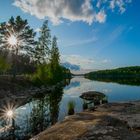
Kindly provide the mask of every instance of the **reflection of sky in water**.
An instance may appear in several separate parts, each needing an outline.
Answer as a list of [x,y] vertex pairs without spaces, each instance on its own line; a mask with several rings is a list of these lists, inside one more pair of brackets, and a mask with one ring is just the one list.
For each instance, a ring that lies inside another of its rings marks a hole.
[[112,83],[108,83],[95,81],[91,81],[83,78],[73,78],[71,82],[75,81],[80,82],[79,86],[75,86],[77,87],[72,86],[72,88],[66,89],[64,89],[64,97],[79,97],[79,96],[82,92],[89,91],[98,91],[102,92],[108,96],[108,100],[111,102],[118,101],[123,101],[136,100],[140,99],[140,86],[121,85],[120,84]]
[[80,85],[80,81],[71,81],[71,83],[65,87],[65,90],[68,90],[72,88],[79,87]]
[[[75,109],[77,113],[78,112],[82,111],[82,100],[78,97],[82,94],[81,93],[88,91],[99,91],[104,93],[108,97],[108,101],[111,102],[125,101],[140,100],[140,86],[136,86],[122,85],[114,83],[107,83],[103,82],[93,81],[80,77],[76,77],[72,79],[70,85],[64,89],[64,94],[61,103],[60,108],[60,112],[59,119],[62,119],[67,112],[67,106],[68,102],[72,100],[75,101],[76,105]],[[78,83],[80,84],[77,84]]]

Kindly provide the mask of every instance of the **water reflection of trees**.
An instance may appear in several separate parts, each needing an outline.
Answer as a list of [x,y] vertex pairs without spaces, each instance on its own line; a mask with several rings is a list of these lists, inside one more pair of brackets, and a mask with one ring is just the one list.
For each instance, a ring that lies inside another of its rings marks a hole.
[[62,98],[63,93],[63,89],[64,88],[60,87],[56,89],[52,92],[48,94],[44,95],[40,97],[35,98],[32,102],[33,107],[31,112],[29,121],[30,125],[30,131],[32,134],[36,134],[42,131],[47,128],[47,127],[56,123],[58,119],[59,111],[59,105]]
[[119,83],[117,84],[127,85],[136,86],[140,86],[140,77],[122,77],[124,76],[120,77],[122,76],[118,77],[111,77],[107,76],[109,77],[105,76],[107,77],[103,76],[105,77],[100,77],[88,78],[88,79],[96,81],[106,82]]
[[[21,112],[17,110],[16,115],[16,117],[14,121],[15,123],[14,129],[14,133],[11,134],[12,129],[10,127],[7,129],[3,129],[5,130],[1,133],[0,131],[0,139],[8,140],[12,138],[13,139],[28,139],[42,131],[46,129],[47,127],[56,123],[58,119],[59,113],[59,105],[63,95],[63,90],[64,86],[69,84],[70,83],[70,79],[66,79],[64,82],[64,85],[58,87],[53,90],[53,92],[41,94],[36,94],[31,100],[27,100],[26,102],[25,109],[27,104],[27,110],[24,112],[21,111]],[[8,122],[3,118],[2,119],[0,114],[0,127],[5,128],[10,125],[12,124]],[[21,101],[21,97],[20,100],[20,101],[9,100],[1,104],[5,104],[8,103],[11,107],[11,103],[10,102],[15,105],[15,104],[20,102]],[[18,107],[19,106],[15,106],[16,110]],[[0,111],[2,107],[0,105]],[[0,113],[1,115],[2,113],[1,111]]]

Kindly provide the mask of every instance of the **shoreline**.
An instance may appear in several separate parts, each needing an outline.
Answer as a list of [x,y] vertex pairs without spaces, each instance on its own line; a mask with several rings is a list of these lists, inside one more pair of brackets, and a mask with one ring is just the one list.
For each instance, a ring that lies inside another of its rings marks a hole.
[[140,101],[132,101],[130,102],[109,103],[98,106],[95,110],[96,111],[91,111],[87,110],[80,113],[76,113],[75,115],[65,117],[65,119],[61,122],[59,122],[42,132],[36,136],[35,136],[30,140],[83,140],[94,140],[92,139],[99,140],[139,140],[140,138]]

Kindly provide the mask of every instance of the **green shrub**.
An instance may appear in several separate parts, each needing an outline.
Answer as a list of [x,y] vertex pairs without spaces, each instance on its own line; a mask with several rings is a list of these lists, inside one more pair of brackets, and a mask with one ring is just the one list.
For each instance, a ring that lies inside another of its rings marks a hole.
[[75,111],[74,109],[75,107],[75,102],[73,101],[69,101],[68,104],[68,115],[73,115]]
[[66,71],[67,73],[66,69],[59,65],[58,66],[54,68],[51,64],[42,64],[37,67],[37,71],[32,75],[31,74],[31,79],[35,85],[39,86],[42,85],[53,85],[59,82],[60,82],[65,79],[67,74]]

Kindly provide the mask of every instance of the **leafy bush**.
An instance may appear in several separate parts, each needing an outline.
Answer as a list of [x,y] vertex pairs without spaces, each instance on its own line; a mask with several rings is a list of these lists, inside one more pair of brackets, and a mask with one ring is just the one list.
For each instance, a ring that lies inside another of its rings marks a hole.
[[68,73],[66,69],[61,66],[58,65],[55,69],[50,65],[52,64],[42,64],[38,66],[37,70],[31,77],[32,80],[34,84],[38,86],[45,85],[53,85],[65,79],[63,78],[67,78]]
[[75,102],[73,101],[69,101],[68,104],[68,115],[73,115],[75,111],[74,110],[75,106]]

